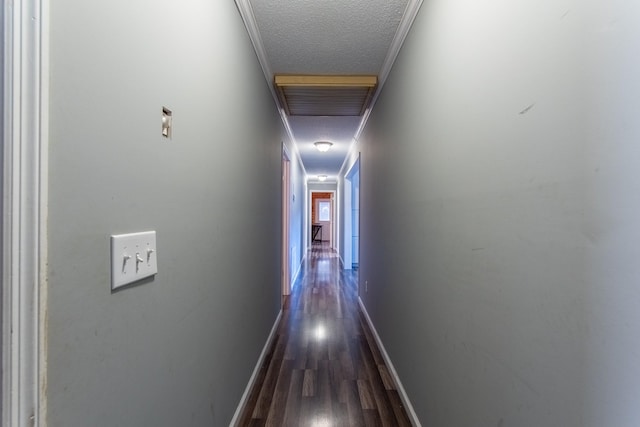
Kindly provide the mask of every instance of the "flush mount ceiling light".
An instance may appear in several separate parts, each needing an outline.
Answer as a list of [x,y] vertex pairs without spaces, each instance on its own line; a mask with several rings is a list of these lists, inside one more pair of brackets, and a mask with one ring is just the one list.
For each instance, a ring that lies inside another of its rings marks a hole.
[[327,152],[332,146],[334,144],[328,141],[318,141],[314,143],[315,147],[321,152]]
[[319,181],[323,181],[322,182],[326,181],[327,177],[327,175],[318,175],[318,177]]

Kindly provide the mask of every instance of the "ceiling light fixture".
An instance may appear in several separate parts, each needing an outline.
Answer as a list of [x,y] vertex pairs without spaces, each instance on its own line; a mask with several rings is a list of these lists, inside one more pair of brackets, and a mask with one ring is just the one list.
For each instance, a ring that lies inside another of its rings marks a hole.
[[326,181],[327,177],[327,175],[318,175],[318,177],[319,181],[323,182]]
[[314,143],[315,147],[321,152],[327,152],[332,146],[334,144],[328,141],[318,141]]

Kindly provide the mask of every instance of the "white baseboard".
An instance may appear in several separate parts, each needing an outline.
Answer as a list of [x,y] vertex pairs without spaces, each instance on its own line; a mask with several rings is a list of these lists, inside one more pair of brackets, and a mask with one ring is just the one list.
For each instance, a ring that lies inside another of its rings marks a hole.
[[421,424],[410,401],[394,367],[378,334],[370,318],[362,299],[359,296],[358,301],[369,327],[372,332],[377,345],[380,350],[385,363],[387,366],[388,370],[392,376],[397,387],[399,395],[406,409],[411,422],[416,427],[421,427]]
[[283,312],[284,311],[280,310],[269,335],[248,383],[233,417],[230,423],[230,426],[239,427],[238,424],[245,408],[251,391],[268,352],[272,344],[281,319]]
[[307,255],[305,254],[300,262],[300,263],[296,272],[294,275],[290,285],[290,288],[293,289],[298,278],[302,270],[302,268],[307,258]]

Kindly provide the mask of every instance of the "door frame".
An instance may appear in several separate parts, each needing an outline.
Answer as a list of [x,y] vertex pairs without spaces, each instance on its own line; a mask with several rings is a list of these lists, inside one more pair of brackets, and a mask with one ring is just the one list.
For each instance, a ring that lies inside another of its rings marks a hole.
[[[343,238],[344,252],[344,268],[349,270],[353,268],[354,253],[357,249],[353,247],[353,232],[355,227],[358,227],[358,236],[359,234],[359,218],[355,225],[352,216],[354,203],[356,200],[356,195],[353,194],[353,178],[357,173],[359,180],[360,168],[360,153],[345,175],[344,180],[344,206],[343,210],[344,232]],[[358,198],[357,200],[359,208],[359,196],[360,192],[358,190]],[[359,258],[359,249],[358,256]]]
[[336,196],[337,190],[328,190],[314,189],[309,191],[309,202],[306,217],[310,220],[304,235],[308,236],[309,248],[312,244],[312,235],[311,226],[314,222],[314,218],[312,216],[314,202],[313,197],[313,193],[331,193],[331,219],[330,226],[331,230],[330,237],[330,246],[332,249],[336,249],[337,243],[337,227],[338,229],[336,209],[337,203]]
[[282,249],[281,272],[282,293],[283,297],[291,294],[291,280],[290,276],[291,264],[290,234],[291,214],[291,164],[290,155],[284,142],[282,142],[282,195]]
[[[333,198],[319,198],[315,200],[315,209],[316,217],[314,222],[317,224],[322,222],[321,235],[321,241],[324,242],[324,238],[325,224],[328,223],[329,233],[328,239],[330,247],[333,247],[333,231],[334,227],[333,208]],[[324,202],[329,203],[329,221],[322,221],[318,218],[320,215],[320,205]]]
[[2,191],[3,210],[2,217],[2,350],[3,354],[2,403],[2,426],[44,426],[46,422],[46,358],[44,341],[47,273],[47,218],[49,53],[49,0],[2,0],[4,15],[3,87],[4,91],[2,149],[3,154]]

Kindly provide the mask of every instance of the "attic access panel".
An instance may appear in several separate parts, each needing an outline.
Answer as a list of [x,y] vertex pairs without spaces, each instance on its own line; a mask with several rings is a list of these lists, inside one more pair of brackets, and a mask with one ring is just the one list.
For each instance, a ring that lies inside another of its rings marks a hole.
[[369,105],[374,91],[377,85],[377,77],[365,75],[360,76],[328,75],[321,76],[317,75],[276,75],[273,80],[283,108],[289,116],[362,116]]

